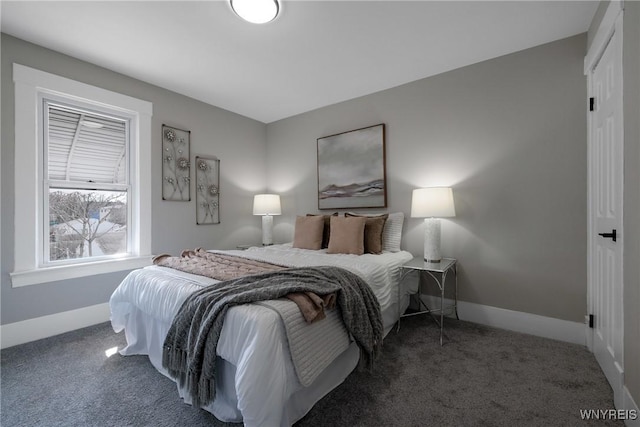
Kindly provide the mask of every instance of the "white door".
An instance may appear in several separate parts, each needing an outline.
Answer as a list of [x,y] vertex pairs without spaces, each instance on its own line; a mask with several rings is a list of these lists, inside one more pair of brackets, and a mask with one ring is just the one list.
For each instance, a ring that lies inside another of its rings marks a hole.
[[618,23],[601,57],[590,73],[590,95],[593,99],[593,109],[590,113],[589,158],[589,294],[589,308],[593,318],[592,350],[613,389],[616,407],[622,407],[623,362],[623,226],[623,147],[622,56],[621,23]]

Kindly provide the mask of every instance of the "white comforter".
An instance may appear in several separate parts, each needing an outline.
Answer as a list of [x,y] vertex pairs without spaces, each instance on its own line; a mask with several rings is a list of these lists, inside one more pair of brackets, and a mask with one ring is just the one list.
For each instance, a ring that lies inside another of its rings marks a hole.
[[[357,364],[358,350],[354,344],[329,367],[326,375],[321,375],[311,387],[303,387],[299,382],[293,368],[281,320],[274,311],[254,304],[232,307],[227,313],[217,348],[219,376],[216,382],[217,392],[215,401],[205,408],[222,421],[237,422],[243,421],[247,426],[283,426],[290,425],[305,415],[315,402],[340,383]],[[212,279],[158,266],[151,266],[131,272],[114,292],[110,301],[112,326],[116,332],[125,331],[128,345],[119,352],[124,355],[147,354],[155,367],[166,375],[161,363],[162,345],[173,318],[186,297],[197,290],[216,282]],[[400,266],[412,258],[408,252],[386,253],[379,255],[330,255],[322,251],[312,251],[293,248],[289,245],[277,245],[263,248],[252,248],[246,251],[224,251],[226,253],[292,267],[331,265],[342,267],[362,276],[369,284],[380,303],[386,332],[390,330],[398,316],[397,288],[400,277]],[[190,403],[189,395],[179,390],[186,403]]]

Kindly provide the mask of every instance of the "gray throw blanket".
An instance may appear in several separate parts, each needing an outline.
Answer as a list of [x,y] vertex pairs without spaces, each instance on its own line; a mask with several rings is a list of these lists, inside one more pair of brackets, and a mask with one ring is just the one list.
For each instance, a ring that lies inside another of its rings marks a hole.
[[216,350],[226,311],[235,305],[279,298],[293,292],[313,292],[320,296],[337,291],[337,303],[347,330],[360,348],[360,366],[371,367],[381,348],[383,336],[383,327],[379,302],[366,282],[358,276],[341,267],[323,267],[295,268],[244,277],[214,284],[190,295],[178,311],[166,336],[163,348],[163,365],[180,386],[187,389],[193,400],[193,406],[200,407],[212,402],[215,397],[215,368]]

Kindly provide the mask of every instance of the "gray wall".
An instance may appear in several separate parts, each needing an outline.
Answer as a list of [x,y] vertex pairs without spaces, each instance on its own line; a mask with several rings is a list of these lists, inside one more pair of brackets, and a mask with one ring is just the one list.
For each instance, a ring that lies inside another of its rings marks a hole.
[[[152,235],[152,252],[178,254],[182,249],[200,246],[211,248],[233,248],[240,243],[260,242],[260,220],[252,215],[253,193],[265,191],[266,161],[266,128],[264,124],[163,89],[26,42],[2,33],[1,93],[2,97],[2,134],[1,157],[2,211],[1,316],[0,323],[4,324],[107,302],[111,293],[127,272],[100,275],[78,279],[15,288],[11,287],[9,272],[13,269],[14,220],[14,164],[14,94],[12,78],[12,63],[17,63],[152,102],[153,106],[152,133],[153,150],[152,154],[153,192]],[[174,202],[162,201],[160,182],[161,170],[161,127],[163,123],[191,131],[191,155],[217,155],[221,160],[221,224],[195,226],[195,202]]]
[[[586,308],[586,79],[582,72],[587,36],[583,34],[463,68],[273,123],[267,125],[268,187],[283,195],[283,216],[276,220],[276,239],[291,240],[294,215],[317,211],[316,138],[379,123],[387,125],[386,162],[389,211],[402,211],[409,215],[412,189],[426,186],[453,186],[457,217],[443,220],[442,254],[460,259],[460,300],[583,323]],[[407,218],[402,247],[420,256],[423,242],[422,219]]]
[[624,309],[624,355],[625,383],[636,403],[640,406],[640,262],[640,207],[640,24],[640,2],[630,1],[625,3],[623,27],[623,60],[624,122],[625,144],[624,155],[625,159],[624,194]]

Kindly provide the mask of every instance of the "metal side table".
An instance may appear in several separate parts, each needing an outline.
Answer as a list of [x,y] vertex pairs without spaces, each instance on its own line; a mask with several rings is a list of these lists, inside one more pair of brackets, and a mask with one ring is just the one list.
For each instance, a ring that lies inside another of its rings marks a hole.
[[[419,311],[405,314],[399,313],[397,331],[400,327],[400,318],[424,314],[430,314],[440,328],[440,344],[443,345],[444,325],[444,311],[445,313],[444,297],[447,274],[451,271],[455,277],[454,303],[451,305],[447,305],[446,309],[453,309],[457,320],[459,320],[457,309],[457,260],[452,258],[443,258],[440,263],[425,262],[422,257],[414,257],[412,260],[406,263],[401,267],[402,271],[400,286],[398,286],[398,306],[400,310],[400,304],[402,289],[402,282],[406,276],[412,272],[417,272],[418,288],[418,292],[409,294],[418,296]],[[440,291],[440,309],[430,309],[420,297],[421,293],[421,289],[420,276],[423,271],[431,276],[437,284]],[[440,317],[439,322],[433,313],[439,313]]]

